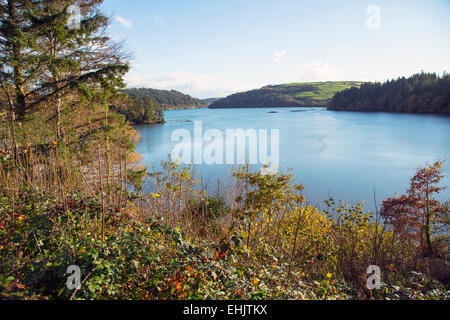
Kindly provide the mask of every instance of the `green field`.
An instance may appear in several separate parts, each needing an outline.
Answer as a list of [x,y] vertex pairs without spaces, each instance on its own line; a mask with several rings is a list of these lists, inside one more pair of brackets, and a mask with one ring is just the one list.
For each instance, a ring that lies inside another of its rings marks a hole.
[[342,91],[348,89],[352,87],[359,87],[365,82],[345,81],[330,81],[328,82],[317,82],[295,83],[285,84],[273,87],[289,88],[286,94],[295,98],[306,99],[316,101],[326,101],[331,99],[337,92]]
[[243,108],[241,107],[254,108],[283,107],[300,107],[321,106],[325,107],[337,92],[345,90],[354,87],[360,87],[364,82],[348,81],[331,81],[327,82],[315,82],[293,83],[277,85],[271,85],[258,89],[231,95],[223,99],[218,100],[212,103],[209,107],[213,109],[216,108]]

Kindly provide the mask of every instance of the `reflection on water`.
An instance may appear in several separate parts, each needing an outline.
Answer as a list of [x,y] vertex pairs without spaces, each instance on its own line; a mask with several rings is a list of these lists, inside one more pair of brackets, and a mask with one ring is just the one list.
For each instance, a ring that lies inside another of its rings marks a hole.
[[[320,203],[330,195],[337,199],[351,202],[366,201],[369,208],[373,208],[373,194],[375,188],[378,202],[395,193],[403,193],[407,187],[410,177],[415,172],[415,166],[436,160],[440,156],[445,160],[450,160],[450,116],[382,113],[343,112],[328,111],[322,108],[308,108],[301,112],[291,112],[299,109],[281,108],[268,109],[225,109],[213,110],[203,109],[166,111],[166,124],[136,126],[142,137],[137,150],[144,158],[146,164],[157,164],[162,160],[166,160],[176,142],[171,141],[172,131],[182,128],[189,130],[193,134],[194,123],[189,121],[203,121],[203,132],[209,129],[218,129],[225,133],[226,129],[280,129],[280,164],[282,171],[293,167],[296,181],[305,185],[307,198],[312,202]],[[201,172],[205,183],[214,184],[219,177],[225,184],[231,175],[231,169],[237,166],[221,165],[197,165],[196,169]],[[450,186],[450,166],[448,162],[444,168],[445,178],[442,184]],[[450,198],[450,193],[447,188],[440,196],[441,200]]]

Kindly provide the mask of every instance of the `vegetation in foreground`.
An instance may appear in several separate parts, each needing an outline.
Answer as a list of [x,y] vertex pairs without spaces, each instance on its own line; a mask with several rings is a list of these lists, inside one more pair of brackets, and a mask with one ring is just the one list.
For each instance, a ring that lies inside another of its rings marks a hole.
[[[442,163],[438,162],[418,171],[404,196],[386,200],[379,214],[366,213],[362,204],[350,205],[329,200],[325,211],[311,206],[303,196],[303,186],[293,183],[291,174],[265,175],[242,168],[235,172],[235,183],[213,194],[190,169],[167,161],[160,170],[143,168],[134,150],[138,137],[126,119],[111,107],[127,102],[117,89],[123,88],[122,77],[128,68],[126,54],[104,34],[109,19],[98,10],[102,0],[56,0],[38,1],[0,0],[0,59],[4,68],[1,74],[0,117],[0,299],[448,299],[448,203],[440,203],[432,199],[439,190]],[[67,7],[76,2],[82,10],[82,29],[67,29]],[[379,290],[368,290],[366,268],[371,265],[379,266],[383,274]],[[80,288],[72,291],[67,288],[67,267],[78,264],[82,271]],[[153,192],[149,194],[139,192],[146,177],[153,184]]]
[[[76,190],[62,198],[32,187],[12,196],[4,193],[1,198],[0,253],[0,296],[4,299],[304,299],[450,299],[448,260],[448,204],[434,202],[429,208],[423,199],[431,199],[432,189],[422,189],[412,198],[405,196],[385,201],[380,216],[365,212],[362,204],[350,205],[329,200],[325,211],[310,206],[302,195],[303,187],[293,183],[289,173],[270,176],[251,172],[245,167],[235,172],[236,182],[234,190],[225,190],[219,195],[208,195],[192,171],[167,161],[160,172],[152,171],[151,178],[155,188],[154,194],[127,193],[127,199],[112,201],[117,195],[110,188],[101,190],[99,185],[91,196]],[[76,264],[82,269],[82,284],[79,290],[71,291],[66,288],[67,266]],[[368,290],[366,269],[370,265],[378,265],[383,272],[380,290]],[[417,180],[425,186],[439,170],[440,163],[420,170],[412,180],[411,189]],[[408,207],[408,220],[402,215],[395,200]],[[446,227],[446,233],[436,233],[434,227]],[[410,221],[410,228],[404,228],[405,221]],[[430,244],[425,235],[430,230]]]

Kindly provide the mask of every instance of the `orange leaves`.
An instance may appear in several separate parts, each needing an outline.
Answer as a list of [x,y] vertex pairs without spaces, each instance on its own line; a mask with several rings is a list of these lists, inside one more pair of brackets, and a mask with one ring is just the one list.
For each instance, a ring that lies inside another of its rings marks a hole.
[[228,253],[222,253],[216,252],[216,258],[217,260],[221,259],[219,260],[224,260],[226,258],[227,254]]
[[[382,205],[381,216],[385,218],[394,228],[395,232],[405,239],[420,243],[420,249],[425,249],[428,253],[432,251],[431,239],[433,222],[437,220],[442,207],[441,203],[433,198],[434,194],[438,194],[443,188],[438,185],[443,176],[441,171],[442,169],[442,161],[436,161],[432,166],[428,165],[424,168],[418,168],[416,173],[411,179],[409,188],[405,194],[399,197],[390,198],[385,200]],[[426,242],[426,248],[422,245]]]
[[15,289],[21,290],[25,290],[26,289],[25,285],[24,285],[20,283],[14,282],[12,283],[11,283],[6,286],[6,290],[9,291],[11,291]]
[[188,271],[187,274],[188,277],[192,277],[192,275],[195,280],[198,277],[199,273],[190,266],[188,265],[186,269]]
[[184,271],[180,271],[175,274],[172,278],[165,279],[165,281],[169,283],[172,288],[172,294],[173,294],[181,298],[186,298],[189,294],[191,290],[199,275],[193,266],[188,265]]
[[222,239],[220,242],[218,250],[215,255],[216,260],[225,260],[227,256],[231,253],[232,249],[231,245],[230,244],[227,239]]

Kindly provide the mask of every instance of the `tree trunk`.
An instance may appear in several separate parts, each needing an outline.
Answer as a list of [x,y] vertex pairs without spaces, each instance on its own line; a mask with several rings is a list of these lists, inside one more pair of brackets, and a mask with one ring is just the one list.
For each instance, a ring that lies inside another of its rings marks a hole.
[[[22,119],[25,115],[26,107],[26,103],[24,90],[23,69],[22,62],[20,59],[22,51],[21,48],[20,41],[12,41],[12,47],[13,55],[18,61],[13,63],[14,78],[14,82],[16,97],[16,104],[15,109],[18,119]],[[17,36],[20,32],[18,29],[17,15],[17,11],[14,0],[8,0],[8,14],[10,18],[10,23],[12,28],[15,36]]]
[[[426,210],[425,215],[426,213],[425,230],[425,236],[426,240],[427,250],[426,254],[429,255],[432,253],[431,234],[431,215],[429,207],[429,195],[428,191],[427,192],[426,197]],[[428,190],[428,183],[427,181],[427,190]]]

